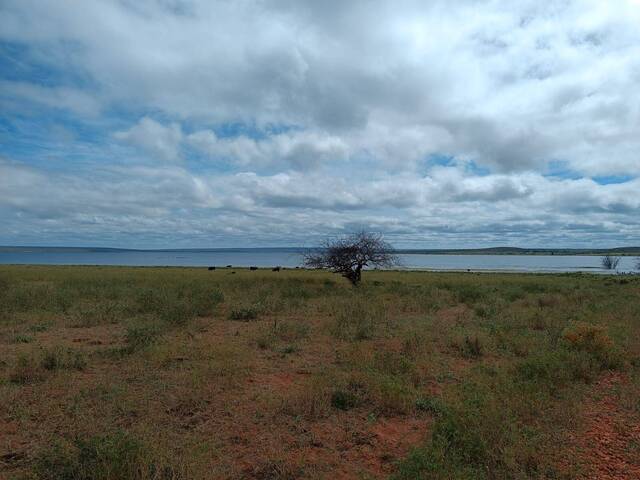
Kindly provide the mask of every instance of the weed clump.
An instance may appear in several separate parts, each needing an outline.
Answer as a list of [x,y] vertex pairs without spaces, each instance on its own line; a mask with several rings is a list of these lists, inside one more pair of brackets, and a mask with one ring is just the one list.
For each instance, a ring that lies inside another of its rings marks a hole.
[[181,478],[179,474],[172,466],[160,464],[149,457],[148,448],[139,439],[124,431],[119,431],[111,434],[96,436],[85,439],[79,438],[70,443],[57,443],[52,447],[39,453],[35,458],[34,471],[36,478],[43,480],[113,480],[120,479],[143,480],[151,479],[166,480]]
[[342,340],[357,341],[365,340],[373,338],[379,333],[381,328],[389,325],[387,313],[382,304],[365,301],[367,300],[358,298],[349,300],[341,303],[334,311],[335,318],[330,329],[333,336]]
[[483,353],[483,347],[478,335],[472,336],[466,335],[462,341],[457,341],[453,343],[453,347],[457,349],[464,358],[475,359],[482,357]]
[[128,327],[125,335],[126,353],[132,353],[144,349],[155,343],[160,333],[158,327],[154,325],[144,324],[142,325],[132,325]]
[[335,390],[331,395],[331,406],[337,409],[342,410],[349,410],[357,406],[359,402],[357,397],[354,393],[347,390]]
[[87,363],[85,356],[80,352],[76,350],[70,349],[58,348],[44,351],[39,365],[44,369],[49,371],[62,370],[85,370]]
[[250,321],[258,319],[258,312],[257,308],[253,307],[244,307],[242,308],[238,308],[234,309],[230,312],[229,317],[231,320],[244,321]]
[[44,376],[42,370],[37,365],[32,358],[23,355],[18,358],[16,363],[9,375],[9,381],[14,384],[23,385],[34,383],[43,380]]
[[19,334],[14,337],[13,342],[16,343],[30,343],[33,341],[33,337],[23,334]]
[[566,328],[562,334],[562,338],[567,346],[574,351],[585,352],[597,359],[603,368],[615,368],[621,364],[621,359],[618,351],[616,350],[613,342],[606,332],[604,327],[581,322],[578,322],[573,325]]
[[439,399],[435,397],[418,397],[415,402],[415,407],[417,411],[429,413],[435,416],[440,416],[444,415],[447,411],[446,405]]

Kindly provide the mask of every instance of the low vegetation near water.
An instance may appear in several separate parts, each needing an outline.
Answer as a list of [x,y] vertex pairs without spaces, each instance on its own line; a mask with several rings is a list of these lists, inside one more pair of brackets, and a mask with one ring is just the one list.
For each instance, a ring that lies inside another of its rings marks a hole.
[[2,266],[0,272],[0,478],[33,479],[290,479],[353,478],[436,479],[589,478],[602,467],[589,442],[589,404],[615,406],[615,424],[607,441],[621,443],[614,456],[623,478],[631,478],[640,466],[640,439],[632,434],[640,418],[640,278],[617,276],[367,272],[356,289],[338,276],[321,271],[217,269]]

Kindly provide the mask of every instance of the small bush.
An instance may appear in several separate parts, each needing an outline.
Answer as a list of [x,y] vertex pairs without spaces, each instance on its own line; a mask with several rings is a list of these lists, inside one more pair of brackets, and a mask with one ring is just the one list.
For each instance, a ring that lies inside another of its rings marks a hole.
[[258,317],[258,312],[256,308],[252,307],[247,307],[243,308],[238,308],[234,309],[230,312],[229,317],[231,320],[246,321],[256,320]]
[[300,349],[297,345],[293,344],[288,344],[283,346],[278,350],[282,355],[286,355],[298,352]]
[[187,299],[178,299],[169,303],[162,308],[159,313],[159,318],[170,325],[177,326],[183,325],[196,316],[195,306]]
[[536,354],[525,359],[516,365],[516,381],[523,381],[535,385],[535,389],[539,391],[543,389],[550,392],[554,392],[573,381],[591,382],[597,377],[603,367],[598,360],[586,352],[568,350],[561,348],[556,351]]
[[83,370],[87,364],[86,360],[83,354],[77,350],[57,348],[58,349],[46,350],[43,352],[40,364],[41,367],[46,370],[53,371],[61,369],[74,370]]
[[538,297],[537,302],[539,307],[544,308],[556,308],[561,302],[561,297],[556,294],[545,294]]
[[323,287],[327,289],[330,289],[336,286],[338,284],[333,280],[329,279],[325,279],[323,282]]
[[480,286],[472,285],[462,285],[458,287],[457,286],[456,291],[457,297],[460,303],[464,303],[470,306],[479,301],[485,297],[485,293]]
[[34,324],[29,327],[29,330],[34,333],[44,332],[44,331],[48,330],[49,326],[45,324]]
[[363,299],[359,299],[355,300],[351,299],[340,304],[334,313],[335,317],[331,330],[332,335],[339,339],[357,341],[370,339],[375,337],[381,328],[388,325],[388,320],[387,313],[383,305],[378,304],[374,304]]
[[620,364],[620,358],[612,340],[608,335],[604,327],[581,322],[578,322],[573,325],[565,329],[562,334],[562,338],[569,348],[579,351],[587,352],[601,362],[603,367],[614,368]]
[[376,409],[383,413],[394,414],[405,414],[412,410],[415,403],[415,393],[411,386],[404,379],[397,377],[385,375],[372,379],[371,392],[370,396],[372,400],[376,405]]
[[18,334],[13,338],[14,343],[30,343],[33,341],[33,337],[26,335],[22,334]]
[[128,327],[125,336],[126,349],[129,354],[146,348],[154,343],[157,339],[160,333],[158,327],[154,325],[150,325],[133,325]]
[[273,329],[273,334],[282,341],[294,341],[303,339],[309,337],[310,328],[308,324],[299,321],[293,322],[282,322],[277,324]]
[[416,410],[423,412],[429,413],[436,416],[440,416],[447,412],[446,407],[443,402],[439,399],[434,397],[419,397],[415,402],[415,406]]
[[284,398],[281,407],[283,413],[296,417],[301,416],[308,418],[319,418],[327,416],[331,413],[332,401],[332,395],[335,390],[335,379],[328,376],[313,376],[306,385],[302,389],[293,391]]
[[466,335],[462,342],[455,344],[455,347],[459,350],[463,357],[468,358],[476,359],[481,357],[483,353],[482,345],[478,336],[477,335],[472,337]]
[[335,408],[341,410],[348,410],[358,405],[358,399],[356,395],[352,392],[344,390],[335,390],[331,395],[331,405]]
[[393,351],[382,351],[374,353],[373,368],[378,372],[393,376],[414,377],[416,373],[416,367],[412,360],[402,353]]
[[36,364],[32,358],[24,356],[20,356],[12,370],[9,374],[9,381],[15,384],[24,385],[37,382],[43,380],[44,376],[42,371]]
[[70,306],[64,310],[69,310],[68,314],[71,322],[71,326],[76,328],[89,327],[111,323],[115,323],[123,316],[125,308],[120,302],[114,301],[98,301],[93,299],[80,302]]
[[224,294],[218,290],[204,290],[206,291],[194,294],[190,300],[193,310],[197,316],[204,317],[212,315],[215,307],[224,301]]
[[179,474],[172,467],[154,462],[149,457],[148,448],[137,438],[123,431],[119,431],[112,434],[97,436],[86,439],[77,439],[71,443],[58,443],[49,449],[40,452],[35,458],[34,469],[37,478],[43,480],[114,480],[118,479],[145,480],[150,479],[165,480],[180,478]]

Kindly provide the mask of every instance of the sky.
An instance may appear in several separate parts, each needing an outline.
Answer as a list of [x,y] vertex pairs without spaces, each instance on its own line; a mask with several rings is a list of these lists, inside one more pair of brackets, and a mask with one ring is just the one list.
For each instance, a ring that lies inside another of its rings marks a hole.
[[309,246],[323,238],[363,229],[382,233],[395,247],[452,248],[501,246],[546,247],[599,247],[640,245],[640,0],[489,1],[257,0],[214,1],[210,0],[1,0],[0,5],[0,245],[92,246],[150,248]]

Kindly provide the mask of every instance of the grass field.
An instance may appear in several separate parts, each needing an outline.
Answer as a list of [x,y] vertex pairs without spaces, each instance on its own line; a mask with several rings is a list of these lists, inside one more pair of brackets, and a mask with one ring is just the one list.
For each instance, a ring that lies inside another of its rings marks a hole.
[[575,275],[469,274],[404,272],[366,272],[362,285],[354,290],[340,277],[323,272],[215,269],[1,266],[0,271],[0,478],[33,479],[329,479],[374,478],[415,479],[640,478],[640,278]]

